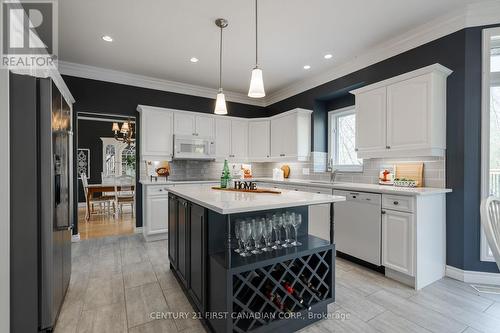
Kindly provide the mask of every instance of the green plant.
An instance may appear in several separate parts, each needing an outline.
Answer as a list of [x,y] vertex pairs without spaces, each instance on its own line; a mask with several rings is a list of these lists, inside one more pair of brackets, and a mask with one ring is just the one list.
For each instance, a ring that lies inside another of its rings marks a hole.
[[135,155],[127,155],[125,161],[126,166],[134,170],[136,169],[136,160]]

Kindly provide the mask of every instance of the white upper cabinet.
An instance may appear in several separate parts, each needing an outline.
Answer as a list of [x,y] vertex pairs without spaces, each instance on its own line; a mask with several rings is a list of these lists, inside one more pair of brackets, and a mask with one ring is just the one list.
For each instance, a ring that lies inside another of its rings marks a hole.
[[215,137],[214,133],[215,129],[215,118],[209,115],[196,115],[195,118],[195,135],[201,137],[207,138],[211,138]]
[[374,152],[386,150],[386,87],[381,87],[356,96],[356,144],[359,156],[367,152]]
[[231,153],[231,121],[229,118],[217,117],[215,120],[215,130],[216,152],[216,159],[221,160],[228,158]]
[[140,113],[140,148],[143,159],[154,159],[158,160],[162,159],[169,160],[172,158],[173,148],[173,112],[155,108],[143,106],[139,106],[138,110]]
[[238,161],[242,161],[247,159],[248,155],[248,120],[243,120],[231,119],[231,151],[229,157],[231,160]]
[[195,127],[195,116],[193,113],[181,112],[176,112],[174,116],[174,134],[177,135],[195,135],[196,128]]
[[209,115],[198,115],[194,113],[180,111],[175,113],[174,118],[174,135],[181,135],[196,136],[210,138],[214,138],[214,132],[215,120],[213,116]]
[[270,158],[270,120],[250,120],[248,124],[248,156],[249,160],[257,162],[262,161],[268,161]]
[[280,114],[271,118],[271,140],[270,149],[271,159],[277,161],[288,161],[298,160],[303,161],[309,159],[311,148],[311,115],[312,111],[301,109],[295,109],[290,111]]
[[401,157],[424,156],[444,156],[446,147],[446,78],[452,71],[438,64],[434,64],[375,84],[352,91],[356,96],[356,120],[357,124],[356,143],[359,158]]

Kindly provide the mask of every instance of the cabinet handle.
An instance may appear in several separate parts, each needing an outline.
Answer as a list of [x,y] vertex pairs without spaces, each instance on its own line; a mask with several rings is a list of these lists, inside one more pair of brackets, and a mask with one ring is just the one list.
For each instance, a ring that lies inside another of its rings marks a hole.
[[383,215],[386,214],[386,211],[381,211],[382,216]]
[[360,150],[357,148],[354,149],[356,153],[357,152]]
[[393,203],[394,205],[398,205],[400,203],[398,201],[394,201]]
[[164,189],[159,189],[159,192],[162,192],[163,190]]
[[391,149],[391,146],[386,146],[386,149]]

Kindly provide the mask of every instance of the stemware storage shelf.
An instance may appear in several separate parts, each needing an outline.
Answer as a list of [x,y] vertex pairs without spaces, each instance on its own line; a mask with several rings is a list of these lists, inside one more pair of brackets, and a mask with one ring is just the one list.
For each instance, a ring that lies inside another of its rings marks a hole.
[[[235,332],[278,332],[286,326],[290,330],[290,322],[294,320],[297,328],[307,326],[307,312],[326,313],[326,305],[334,300],[334,274],[335,246],[322,239],[310,235],[301,237],[302,247],[277,250],[274,257],[270,254],[258,255],[247,258],[231,255],[234,259],[230,267],[225,267],[223,257],[215,255],[210,256],[210,279],[212,286],[226,284],[227,288],[218,289],[217,299],[212,299],[211,307],[220,311],[230,313],[230,317],[225,320],[213,320],[211,324],[218,331]],[[298,316],[292,314],[300,312],[304,315]]]

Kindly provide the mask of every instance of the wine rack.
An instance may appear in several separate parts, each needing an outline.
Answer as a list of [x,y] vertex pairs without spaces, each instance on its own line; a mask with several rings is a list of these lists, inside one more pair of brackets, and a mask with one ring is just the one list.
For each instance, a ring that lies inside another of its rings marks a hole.
[[333,250],[330,248],[304,255],[244,271],[232,273],[232,310],[234,314],[232,325],[234,332],[262,331],[264,327],[284,318],[280,313],[288,313],[308,311],[315,305],[324,302],[330,302],[333,297],[333,264],[332,259]]

